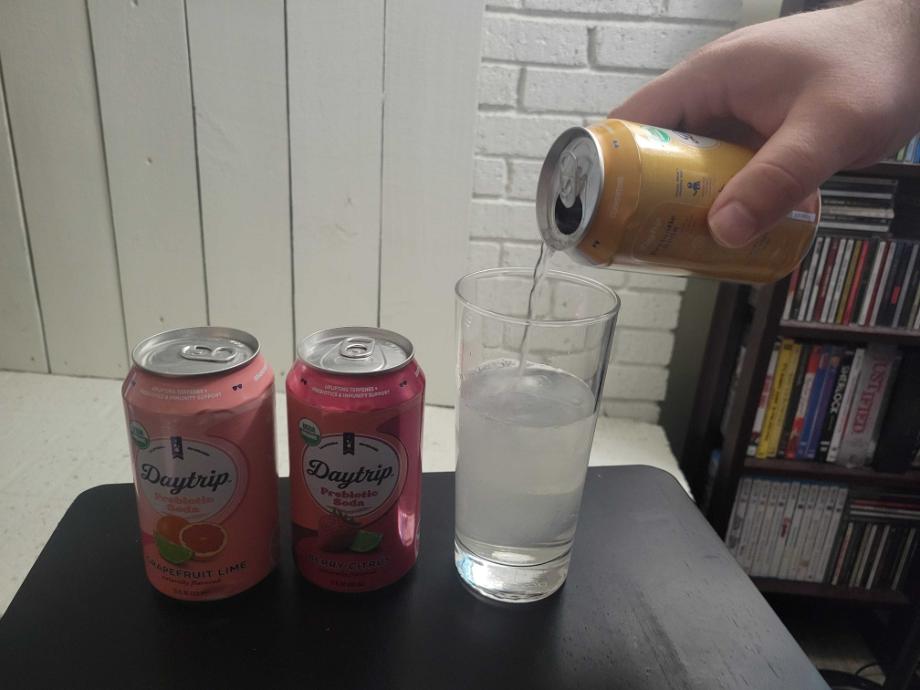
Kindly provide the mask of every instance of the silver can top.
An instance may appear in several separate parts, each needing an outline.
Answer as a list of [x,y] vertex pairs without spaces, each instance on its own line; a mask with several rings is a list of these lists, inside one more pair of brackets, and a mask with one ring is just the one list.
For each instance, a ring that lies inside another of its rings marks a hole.
[[249,333],[231,328],[205,326],[170,330],[146,338],[135,347],[132,353],[133,362],[140,368],[154,374],[171,377],[199,376],[221,373],[244,366],[258,354],[260,347],[259,341]]
[[298,355],[301,360],[313,368],[337,374],[355,375],[384,373],[402,368],[413,358],[414,348],[408,339],[392,331],[370,327],[343,327],[319,331],[303,339],[298,348]]
[[603,160],[598,143],[587,128],[577,127],[564,131],[552,145],[542,166],[536,197],[536,209],[538,226],[543,240],[555,250],[564,251],[578,245],[593,219],[604,184],[604,173]]

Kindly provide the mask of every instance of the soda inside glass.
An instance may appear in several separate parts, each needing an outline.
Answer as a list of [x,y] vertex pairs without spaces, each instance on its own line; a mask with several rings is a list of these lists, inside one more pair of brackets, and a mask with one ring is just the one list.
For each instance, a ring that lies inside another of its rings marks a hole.
[[462,278],[456,285],[459,350],[458,374],[455,563],[462,580],[477,593],[493,599],[512,602],[535,601],[549,596],[563,584],[567,573],[611,343],[620,301],[613,291],[594,280],[550,270],[539,283],[530,317],[528,311],[533,269],[505,268],[481,271]]

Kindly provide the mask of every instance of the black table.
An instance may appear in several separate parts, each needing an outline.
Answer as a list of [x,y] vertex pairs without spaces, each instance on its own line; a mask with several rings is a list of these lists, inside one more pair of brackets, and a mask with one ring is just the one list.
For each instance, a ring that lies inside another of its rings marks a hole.
[[[0,622],[0,684],[7,688],[259,687],[336,688],[704,688],[801,690],[828,687],[674,479],[658,469],[638,467],[590,468],[569,580],[555,597],[525,606],[492,605],[473,597],[463,587],[453,567],[453,474],[445,473],[424,476],[421,556],[413,573],[389,589],[366,595],[335,595],[312,587],[297,576],[287,548],[280,570],[251,591],[225,602],[185,604],[159,595],[146,582],[141,559],[133,490],[130,485],[106,485],[82,493],[70,507]],[[281,486],[283,516],[287,514],[287,480]]]

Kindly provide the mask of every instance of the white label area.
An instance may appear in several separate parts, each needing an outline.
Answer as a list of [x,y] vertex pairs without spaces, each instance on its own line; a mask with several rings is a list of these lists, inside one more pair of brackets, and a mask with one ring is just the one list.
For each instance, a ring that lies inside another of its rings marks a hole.
[[135,456],[137,484],[150,506],[159,513],[179,515],[193,522],[212,518],[228,506],[237,490],[240,479],[237,465],[227,453],[215,446],[179,436],[152,439],[148,449],[137,451]]
[[320,507],[329,512],[340,512],[356,518],[364,517],[386,510],[395,498],[400,479],[401,467],[400,454],[388,443],[376,437],[346,433],[324,436],[318,445],[305,447],[302,458],[302,472],[305,483],[313,499]]

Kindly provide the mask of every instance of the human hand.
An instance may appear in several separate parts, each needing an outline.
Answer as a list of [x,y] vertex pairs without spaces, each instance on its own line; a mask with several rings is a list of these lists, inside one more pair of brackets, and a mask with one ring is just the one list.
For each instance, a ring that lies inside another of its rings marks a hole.
[[920,0],[863,0],[852,5],[800,14],[744,28],[710,43],[660,77],[655,79],[610,113],[611,117],[717,137],[759,149],[751,161],[726,184],[709,211],[709,224],[715,240],[728,247],[742,247],[773,226],[838,170],[868,166],[891,154],[920,129],[920,89],[916,88],[920,65]]

